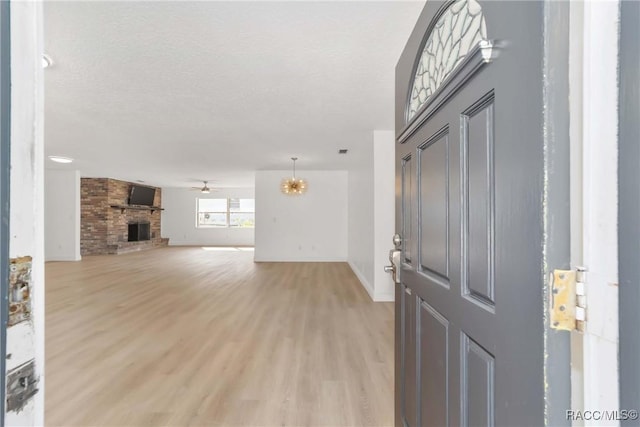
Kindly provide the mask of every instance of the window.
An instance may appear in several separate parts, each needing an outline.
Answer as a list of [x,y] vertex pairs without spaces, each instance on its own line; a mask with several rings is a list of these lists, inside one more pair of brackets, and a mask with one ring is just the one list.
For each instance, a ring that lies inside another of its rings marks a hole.
[[205,228],[210,227],[247,228],[253,228],[255,224],[255,199],[224,198],[226,199],[197,199],[197,227],[201,227]]
[[415,74],[408,107],[407,121],[411,120],[421,109],[432,95],[438,90],[455,69],[481,40],[487,40],[486,22],[480,4],[475,0],[457,0],[452,2],[443,14],[439,17],[427,39]]

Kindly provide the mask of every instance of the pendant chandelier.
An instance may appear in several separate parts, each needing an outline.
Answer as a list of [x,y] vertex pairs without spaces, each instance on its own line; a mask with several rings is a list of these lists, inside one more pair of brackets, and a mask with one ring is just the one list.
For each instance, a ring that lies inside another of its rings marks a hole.
[[282,180],[281,186],[281,190],[284,194],[291,195],[301,195],[306,191],[307,187],[307,183],[302,179],[297,179],[295,173],[295,163],[298,157],[292,157],[293,165],[293,174],[291,178],[286,178]]

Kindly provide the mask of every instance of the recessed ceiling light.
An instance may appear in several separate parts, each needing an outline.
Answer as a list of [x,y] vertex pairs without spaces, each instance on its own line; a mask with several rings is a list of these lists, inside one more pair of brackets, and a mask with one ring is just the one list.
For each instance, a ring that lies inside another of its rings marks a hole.
[[52,161],[59,163],[72,163],[73,161],[73,159],[72,158],[57,156],[49,156],[49,159]]
[[53,65],[53,61],[52,60],[48,55],[44,54],[42,56],[42,66],[43,68],[47,68]]

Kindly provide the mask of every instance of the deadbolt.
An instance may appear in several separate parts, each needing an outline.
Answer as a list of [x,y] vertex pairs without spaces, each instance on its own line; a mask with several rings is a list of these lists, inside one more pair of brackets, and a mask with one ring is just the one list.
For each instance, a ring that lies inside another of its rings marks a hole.
[[400,250],[394,249],[389,251],[389,259],[392,265],[384,266],[384,271],[388,273],[392,273],[393,281],[397,284],[401,283],[400,280],[400,271],[399,273],[400,265]]

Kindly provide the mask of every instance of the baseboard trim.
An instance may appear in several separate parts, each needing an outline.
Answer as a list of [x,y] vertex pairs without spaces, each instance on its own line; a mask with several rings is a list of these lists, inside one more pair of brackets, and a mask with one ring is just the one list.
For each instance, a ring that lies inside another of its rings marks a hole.
[[372,301],[376,301],[374,294],[373,288],[371,285],[357,267],[350,261],[348,263],[350,267],[365,289],[369,295],[372,300]]
[[379,293],[374,295],[376,296],[373,298],[375,302],[394,302],[395,300],[395,295],[391,293],[392,294],[386,293]]
[[171,240],[167,246],[184,247],[244,247],[254,247],[254,245],[250,243],[235,244],[231,243],[227,244],[228,243],[212,243],[200,242],[202,243],[187,241]]
[[55,257],[47,258],[46,257],[45,262],[72,262],[81,261],[83,257],[68,257],[62,256],[60,257]]
[[296,258],[266,259],[254,257],[254,262],[325,262],[342,263],[347,261],[345,259],[327,258]]

